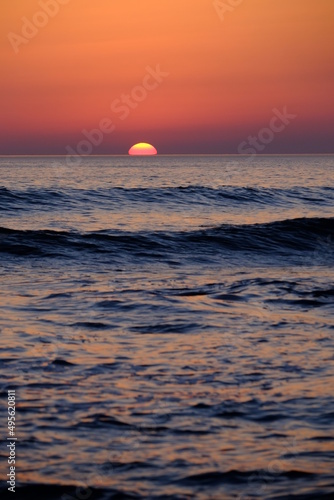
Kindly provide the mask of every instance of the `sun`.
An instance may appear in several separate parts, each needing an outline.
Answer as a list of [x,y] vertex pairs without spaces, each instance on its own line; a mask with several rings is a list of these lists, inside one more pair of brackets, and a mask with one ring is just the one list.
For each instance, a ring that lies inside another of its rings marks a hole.
[[129,155],[148,155],[146,156],[152,155],[156,155],[157,151],[155,147],[150,144],[146,143],[138,143],[131,147],[129,151]]

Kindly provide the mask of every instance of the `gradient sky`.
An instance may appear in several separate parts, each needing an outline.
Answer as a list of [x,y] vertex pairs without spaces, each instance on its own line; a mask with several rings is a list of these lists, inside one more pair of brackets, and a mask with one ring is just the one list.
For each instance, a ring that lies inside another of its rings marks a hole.
[[[334,0],[245,0],[220,18],[212,0],[72,0],[59,6],[59,12],[52,18],[26,43],[13,40],[14,34],[22,36],[23,18],[32,20],[41,9],[42,0],[12,0],[3,2],[0,24],[1,39],[0,122],[0,154],[66,154],[66,147],[71,146],[75,150],[79,142],[85,138],[82,131],[97,128],[103,118],[111,119],[115,130],[103,134],[102,143],[93,147],[93,154],[125,154],[135,142],[150,142],[162,153],[237,153],[239,145],[250,135],[256,135],[271,122],[274,108],[282,110],[286,105],[288,112],[297,116],[260,152],[267,153],[333,153],[334,107]],[[144,96],[137,88],[138,96],[145,98],[127,113],[111,111],[111,103],[141,85],[149,67],[154,68],[158,65],[168,75]]]

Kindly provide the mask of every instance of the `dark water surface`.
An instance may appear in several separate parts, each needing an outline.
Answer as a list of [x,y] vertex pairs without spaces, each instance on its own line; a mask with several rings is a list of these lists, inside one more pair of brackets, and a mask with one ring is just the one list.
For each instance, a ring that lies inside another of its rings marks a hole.
[[[0,324],[1,420],[2,438],[6,440],[7,388],[17,389],[17,494],[11,498],[79,500],[98,499],[271,499],[334,499],[334,349],[334,157],[161,157],[150,158],[120,157],[98,158],[85,158],[81,166],[68,167],[62,158],[0,158]],[[6,442],[0,452],[1,480],[8,474]]]

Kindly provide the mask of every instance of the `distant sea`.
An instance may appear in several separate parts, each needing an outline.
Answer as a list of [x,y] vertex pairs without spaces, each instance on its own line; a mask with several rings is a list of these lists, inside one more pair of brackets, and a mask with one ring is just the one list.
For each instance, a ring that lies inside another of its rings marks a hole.
[[[178,156],[132,157],[84,157],[80,165],[68,166],[62,157],[16,157],[0,159],[0,343],[1,401],[0,424],[3,442],[0,452],[1,498],[53,500],[136,499],[177,500],[334,499],[334,156],[262,156],[253,158],[226,156]],[[16,390],[16,495],[7,492],[7,389]]]

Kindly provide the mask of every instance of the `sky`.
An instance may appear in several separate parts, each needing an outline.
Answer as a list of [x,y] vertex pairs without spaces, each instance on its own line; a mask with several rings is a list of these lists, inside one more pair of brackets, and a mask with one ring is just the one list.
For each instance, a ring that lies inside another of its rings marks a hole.
[[1,68],[0,91],[0,154],[83,154],[125,154],[132,145],[138,142],[152,143],[161,154],[234,154],[255,152],[265,154],[334,153],[334,0],[93,0],[12,0],[3,3],[0,24],[0,58]]

